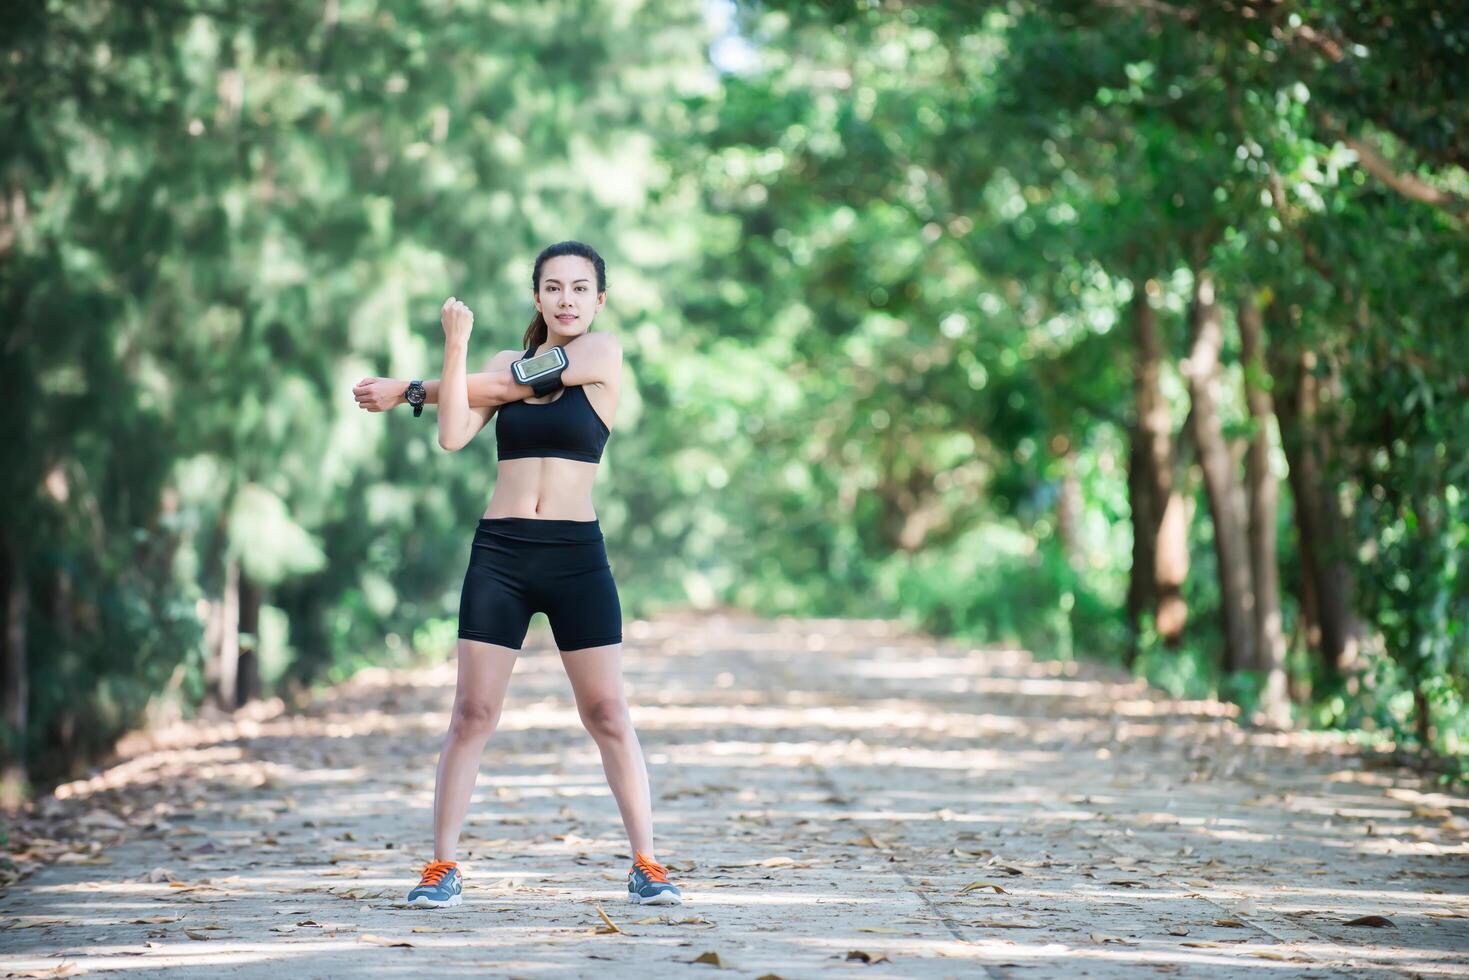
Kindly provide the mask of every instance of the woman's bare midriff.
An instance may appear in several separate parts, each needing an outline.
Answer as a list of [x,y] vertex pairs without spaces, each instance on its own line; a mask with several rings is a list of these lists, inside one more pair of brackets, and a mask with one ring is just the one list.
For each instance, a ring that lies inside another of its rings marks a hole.
[[556,457],[533,457],[500,461],[495,487],[483,518],[520,517],[539,519],[591,521],[597,517],[592,504],[592,490],[599,464]]

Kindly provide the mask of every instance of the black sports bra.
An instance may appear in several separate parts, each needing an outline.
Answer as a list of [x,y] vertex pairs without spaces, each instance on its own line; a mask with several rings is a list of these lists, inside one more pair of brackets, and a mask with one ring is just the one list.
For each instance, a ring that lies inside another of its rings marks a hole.
[[[561,395],[552,402],[528,403],[523,400],[505,403],[497,411],[496,424],[497,460],[537,457],[557,457],[599,463],[610,431],[592,406],[581,385],[566,387]],[[521,359],[529,358],[535,351],[531,347]]]

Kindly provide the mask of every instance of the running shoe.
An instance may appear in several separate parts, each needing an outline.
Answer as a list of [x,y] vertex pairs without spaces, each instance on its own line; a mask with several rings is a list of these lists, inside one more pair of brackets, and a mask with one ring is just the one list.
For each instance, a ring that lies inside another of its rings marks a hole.
[[415,907],[426,908],[439,908],[457,906],[462,902],[462,877],[454,861],[432,861],[422,868],[421,881],[407,894],[407,903]]
[[629,873],[628,886],[629,902],[635,904],[666,905],[682,904],[681,890],[667,879],[667,868],[637,852],[634,863]]

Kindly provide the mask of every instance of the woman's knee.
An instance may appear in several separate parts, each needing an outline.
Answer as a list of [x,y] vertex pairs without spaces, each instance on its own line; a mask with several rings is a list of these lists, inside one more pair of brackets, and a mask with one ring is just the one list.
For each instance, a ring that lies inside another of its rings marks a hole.
[[451,716],[450,733],[456,737],[467,738],[485,737],[492,733],[499,721],[500,711],[498,706],[482,699],[456,699]]
[[594,737],[622,738],[631,733],[632,727],[630,715],[626,701],[621,698],[606,698],[597,700],[582,708],[579,713],[585,727]]

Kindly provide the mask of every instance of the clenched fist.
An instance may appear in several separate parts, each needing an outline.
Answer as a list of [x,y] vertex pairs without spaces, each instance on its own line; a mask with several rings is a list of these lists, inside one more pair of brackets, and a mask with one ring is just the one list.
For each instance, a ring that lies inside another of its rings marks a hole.
[[441,310],[441,323],[445,332],[446,341],[462,343],[469,339],[473,321],[473,312],[463,303],[452,296],[446,300]]
[[352,390],[358,406],[370,412],[382,412],[406,403],[404,393],[407,387],[407,383],[398,379],[369,377],[361,380]]

